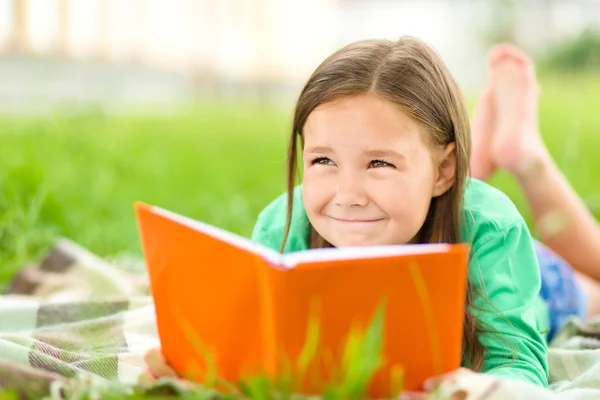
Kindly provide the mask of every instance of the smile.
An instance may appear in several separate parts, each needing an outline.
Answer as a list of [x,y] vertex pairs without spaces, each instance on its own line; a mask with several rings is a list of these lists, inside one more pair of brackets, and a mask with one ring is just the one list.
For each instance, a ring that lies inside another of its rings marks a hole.
[[372,223],[379,222],[383,220],[383,218],[375,219],[341,219],[333,217],[329,217],[336,221],[345,224],[367,224]]

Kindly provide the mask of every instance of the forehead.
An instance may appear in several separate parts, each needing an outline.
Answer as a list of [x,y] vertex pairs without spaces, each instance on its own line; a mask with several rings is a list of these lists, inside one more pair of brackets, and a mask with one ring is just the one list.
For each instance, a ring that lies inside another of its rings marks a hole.
[[305,140],[314,141],[344,139],[354,140],[394,142],[400,141],[421,140],[421,125],[394,104],[373,95],[361,95],[352,97],[340,99],[320,105],[311,112],[303,129]]

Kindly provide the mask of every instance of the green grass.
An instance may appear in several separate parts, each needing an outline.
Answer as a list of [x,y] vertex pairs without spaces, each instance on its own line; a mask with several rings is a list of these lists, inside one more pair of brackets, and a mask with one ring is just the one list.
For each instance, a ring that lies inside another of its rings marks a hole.
[[132,202],[139,200],[162,206],[246,236],[250,234],[254,220],[259,210],[284,189],[285,140],[289,123],[289,117],[281,112],[254,110],[208,109],[204,108],[168,117],[117,117],[94,113],[76,116],[58,114],[51,118],[5,118],[0,121],[0,242],[0,280],[6,280],[20,264],[38,256],[57,235],[69,237],[103,256],[124,252],[140,253]]
[[[285,149],[290,121],[290,113],[272,109],[200,107],[167,117],[154,115],[122,116],[106,115],[99,111],[76,115],[57,112],[53,117],[0,117],[0,285],[8,279],[19,266],[38,257],[58,235],[69,237],[103,257],[124,252],[140,255],[139,243],[133,212],[133,201],[140,200],[159,205],[246,236],[250,234],[256,215],[267,203],[284,190]],[[596,110],[600,88],[600,77],[579,76],[542,76],[541,124],[545,139],[558,163],[576,189],[596,212],[600,193],[595,173],[600,165],[600,121]],[[500,174],[491,181],[510,195],[530,222],[526,204],[513,180],[505,174]]]

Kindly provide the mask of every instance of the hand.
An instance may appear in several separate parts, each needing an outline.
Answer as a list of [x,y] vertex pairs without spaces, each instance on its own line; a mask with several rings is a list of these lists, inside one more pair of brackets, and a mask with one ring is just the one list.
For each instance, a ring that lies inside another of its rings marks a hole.
[[467,375],[474,374],[474,372],[466,368],[460,368],[452,372],[436,377],[428,379],[424,382],[423,387],[426,392],[429,392],[433,390],[438,386],[445,381],[449,381],[456,380],[459,376],[463,376]]
[[[405,392],[399,397],[403,400],[424,400],[431,398],[430,395],[437,387],[445,381],[451,381],[457,379],[457,377],[475,373],[467,368],[459,368],[458,370],[436,377],[426,380],[423,385],[423,392]],[[449,400],[462,400],[466,399],[466,393],[463,391],[453,392]]]
[[168,377],[177,378],[177,374],[168,364],[160,349],[161,348],[155,348],[148,351],[144,356],[147,367],[142,373],[139,379],[140,381],[153,382],[163,377]]

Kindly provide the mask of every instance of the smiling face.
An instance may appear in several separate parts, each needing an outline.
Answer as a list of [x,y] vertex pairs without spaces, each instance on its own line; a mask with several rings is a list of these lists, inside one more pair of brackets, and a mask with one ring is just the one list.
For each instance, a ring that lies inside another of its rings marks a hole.
[[303,197],[308,217],[314,229],[328,242],[337,247],[398,244],[414,242],[426,218],[432,198],[443,194],[452,184],[454,176],[453,143],[445,149],[432,149],[420,125],[392,104],[371,95],[360,95],[320,105],[311,112],[303,129],[304,140],[303,161],[304,165]]

